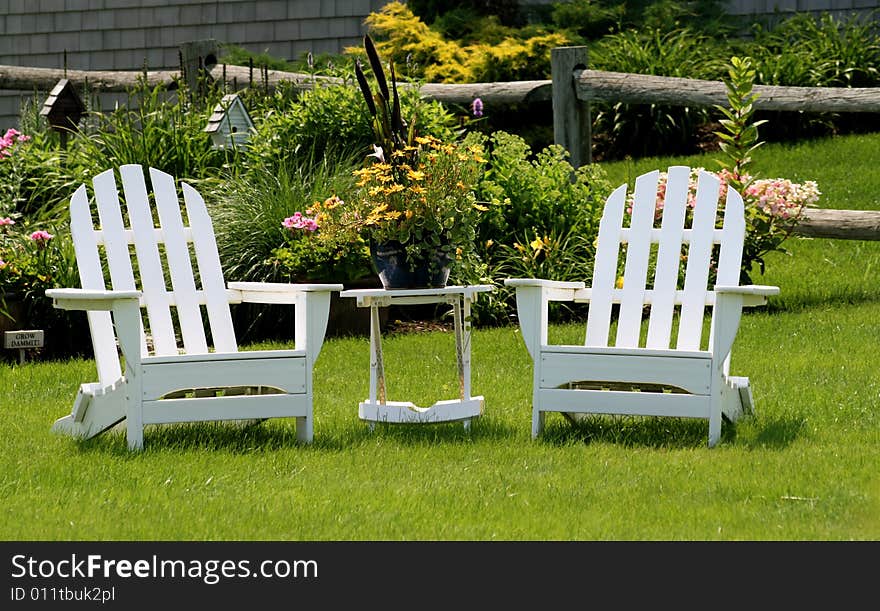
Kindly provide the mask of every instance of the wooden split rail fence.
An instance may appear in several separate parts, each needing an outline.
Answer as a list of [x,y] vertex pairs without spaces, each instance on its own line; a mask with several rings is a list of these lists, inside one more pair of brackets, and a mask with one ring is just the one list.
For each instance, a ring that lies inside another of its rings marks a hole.
[[[724,82],[587,70],[587,47],[565,47],[552,50],[552,80],[459,84],[423,84],[419,90],[423,96],[448,104],[468,105],[477,96],[487,105],[498,106],[552,102],[555,142],[567,148],[574,167],[591,162],[591,102],[655,103],[668,105],[699,106],[727,105],[726,88]],[[19,90],[50,90],[63,77],[80,86],[87,85],[91,92],[127,92],[140,82],[153,86],[163,84],[173,89],[180,77],[179,71],[85,71],[9,66],[0,66],[0,89]],[[818,112],[853,112],[880,113],[880,88],[833,88],[758,86],[753,89],[758,95],[754,106],[767,110]],[[795,231],[800,235],[823,238],[866,240],[880,240],[880,211],[810,209]],[[271,91],[282,82],[291,83],[295,89],[306,90],[322,83],[338,83],[341,79],[265,69],[260,76]],[[247,67],[217,64],[211,67],[209,76],[218,81],[225,80],[228,86],[244,86],[253,80],[253,70]]]

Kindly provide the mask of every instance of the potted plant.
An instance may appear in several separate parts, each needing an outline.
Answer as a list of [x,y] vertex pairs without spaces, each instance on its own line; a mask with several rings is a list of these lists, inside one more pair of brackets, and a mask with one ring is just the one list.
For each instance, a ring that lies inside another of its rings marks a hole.
[[362,239],[369,244],[373,264],[384,288],[416,288],[446,286],[452,262],[471,256],[479,214],[487,209],[476,202],[473,189],[480,177],[485,163],[481,134],[470,134],[461,141],[445,142],[428,135],[419,135],[415,119],[408,121],[402,117],[393,62],[390,66],[390,84],[372,41],[368,35],[364,37],[365,50],[378,88],[374,94],[358,61],[354,70],[372,120],[375,142],[363,168],[355,170],[357,181],[355,191],[343,199],[337,197],[315,204],[310,211],[323,235],[331,239]]

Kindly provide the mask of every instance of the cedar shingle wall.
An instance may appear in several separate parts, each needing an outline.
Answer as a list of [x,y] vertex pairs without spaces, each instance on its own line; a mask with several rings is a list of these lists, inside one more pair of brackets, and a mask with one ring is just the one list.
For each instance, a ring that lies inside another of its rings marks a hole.
[[[63,68],[63,52],[67,51],[68,68],[86,70],[141,70],[146,62],[150,69],[172,69],[178,66],[178,46],[184,42],[209,38],[287,59],[297,59],[310,50],[315,54],[341,52],[345,47],[359,45],[364,31],[363,20],[370,12],[380,9],[388,0],[0,0],[0,65]],[[0,91],[0,130],[16,125],[22,93]],[[102,103],[105,108],[113,103],[109,95]]]

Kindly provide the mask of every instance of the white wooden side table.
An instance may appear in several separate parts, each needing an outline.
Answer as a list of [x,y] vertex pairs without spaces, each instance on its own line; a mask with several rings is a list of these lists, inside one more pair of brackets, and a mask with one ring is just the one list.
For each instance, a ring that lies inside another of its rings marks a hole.
[[[370,361],[370,383],[369,398],[359,404],[359,417],[374,427],[376,422],[399,423],[432,423],[462,421],[466,430],[470,428],[471,419],[482,414],[484,396],[471,396],[471,333],[470,310],[479,293],[495,290],[490,284],[421,289],[359,289],[342,291],[339,296],[357,298],[357,307],[367,307],[371,308]],[[420,407],[409,401],[387,401],[378,308],[394,305],[417,305],[444,302],[453,306],[454,330],[460,391],[458,399],[442,400],[429,407]]]

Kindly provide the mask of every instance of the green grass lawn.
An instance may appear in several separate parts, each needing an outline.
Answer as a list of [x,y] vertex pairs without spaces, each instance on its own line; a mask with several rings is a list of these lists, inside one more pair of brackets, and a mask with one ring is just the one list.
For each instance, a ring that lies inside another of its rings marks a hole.
[[[770,255],[766,273],[754,281],[781,286],[782,295],[743,317],[732,360],[732,374],[750,376],[757,405],[757,416],[724,427],[720,445],[707,449],[707,422],[670,419],[593,419],[573,428],[559,414],[549,414],[545,434],[537,442],[530,439],[531,364],[516,327],[476,329],[473,340],[473,392],[486,396],[485,412],[467,433],[459,423],[416,426],[377,425],[372,432],[357,418],[357,405],[368,393],[368,339],[329,339],[316,366],[315,441],[310,447],[296,444],[292,421],[274,420],[243,429],[230,424],[178,426],[147,430],[145,452],[128,453],[123,435],[114,433],[81,443],[49,432],[53,420],[68,413],[78,384],[96,379],[92,361],[0,364],[0,445],[1,539],[15,540],[880,540],[880,374],[880,242],[792,239],[787,243],[791,255]],[[818,180],[825,207],[880,209],[880,134],[760,149],[753,168],[762,175]],[[390,335],[384,343],[390,398],[426,404],[457,395],[453,337],[447,332]],[[648,169],[683,162],[713,168],[711,156],[605,164],[615,184]],[[574,338],[583,332],[579,324],[553,327],[553,338]]]

